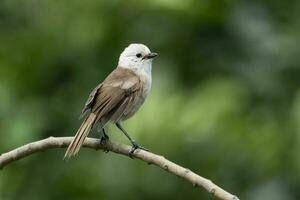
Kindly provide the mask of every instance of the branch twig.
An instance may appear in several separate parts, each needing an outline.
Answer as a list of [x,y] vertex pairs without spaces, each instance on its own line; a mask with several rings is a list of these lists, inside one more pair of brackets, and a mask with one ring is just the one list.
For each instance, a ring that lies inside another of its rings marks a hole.
[[[202,177],[196,174],[190,170],[174,163],[159,155],[153,153],[138,149],[133,154],[134,157],[144,161],[149,164],[153,164],[161,168],[190,182],[196,187],[201,187],[220,199],[225,200],[239,200],[238,197],[234,196],[218,186],[208,179]],[[42,151],[49,149],[58,148],[66,148],[70,143],[73,137],[49,137],[49,138],[42,140],[30,143],[3,154],[0,157],[0,169],[12,162],[19,160],[34,153]],[[100,144],[99,139],[87,138],[82,146],[96,150],[101,149],[108,150],[123,155],[127,155],[131,147],[127,145],[116,143],[109,141],[103,144]]]

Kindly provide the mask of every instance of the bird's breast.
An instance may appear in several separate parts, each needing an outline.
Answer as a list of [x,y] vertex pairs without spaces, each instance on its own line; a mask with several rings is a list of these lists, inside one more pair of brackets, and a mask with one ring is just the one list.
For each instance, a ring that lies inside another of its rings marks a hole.
[[134,101],[131,106],[130,112],[123,116],[122,119],[123,120],[125,120],[129,118],[135,114],[137,112],[144,102],[146,98],[150,92],[151,88],[151,76],[141,76],[140,74],[140,85],[139,89],[135,94]]
[[140,81],[141,79],[142,85],[142,90],[143,96],[145,99],[150,92],[152,83],[151,76],[141,76]]

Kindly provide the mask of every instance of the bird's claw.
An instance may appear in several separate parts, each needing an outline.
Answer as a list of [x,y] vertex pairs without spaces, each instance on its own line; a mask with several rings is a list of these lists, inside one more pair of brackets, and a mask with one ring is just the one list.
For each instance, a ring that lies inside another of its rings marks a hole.
[[133,155],[136,149],[143,149],[141,150],[149,151],[149,150],[141,146],[135,142],[133,142],[132,147],[129,152],[128,155],[130,158],[133,158]]
[[[109,139],[108,137],[102,136],[100,139],[100,144],[101,146],[105,144]],[[106,153],[110,152],[108,151],[110,150],[104,149],[102,150]]]

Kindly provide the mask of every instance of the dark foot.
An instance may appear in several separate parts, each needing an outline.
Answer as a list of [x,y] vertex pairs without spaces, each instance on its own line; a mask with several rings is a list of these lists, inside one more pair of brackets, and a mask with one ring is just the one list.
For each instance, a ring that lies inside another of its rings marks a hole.
[[[109,139],[108,137],[102,136],[101,135],[100,141],[100,145],[104,145]],[[109,150],[103,149],[104,152],[107,153],[109,152]]]
[[101,136],[100,140],[100,144],[104,144],[105,142],[109,140],[110,139],[104,136]]
[[141,149],[146,151],[150,151],[149,150],[141,146],[137,143],[133,141],[132,143],[132,147],[128,154],[129,157],[132,158],[133,158],[133,153],[134,153],[136,149]]

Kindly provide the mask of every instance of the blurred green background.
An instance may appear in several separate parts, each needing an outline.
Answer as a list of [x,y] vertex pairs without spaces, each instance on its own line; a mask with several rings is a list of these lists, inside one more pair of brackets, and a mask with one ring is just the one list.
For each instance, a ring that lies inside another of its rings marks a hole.
[[[140,144],[212,180],[220,186],[246,200],[300,200],[300,86],[300,1],[294,0],[281,1],[277,0],[221,0],[217,1],[203,0],[149,0],[145,1],[63,0],[0,0],[0,153],[4,152],[26,143],[52,136],[73,136],[81,122],[78,117],[89,93],[116,66],[119,55],[128,44],[136,42],[145,44],[160,55],[153,63],[153,84],[152,92],[141,110],[131,119],[125,123],[125,127]],[[119,199],[137,200],[142,199],[215,199],[206,192],[193,188],[190,184],[155,167],[111,153],[96,152],[88,149],[82,149],[79,156],[67,162],[63,161],[64,149],[56,149],[33,155],[10,165],[0,171],[0,200],[42,200],[63,199],[67,200],[100,199],[114,200]],[[128,144],[128,140],[112,125],[108,132],[112,140]],[[95,130],[90,136],[99,137]]]

